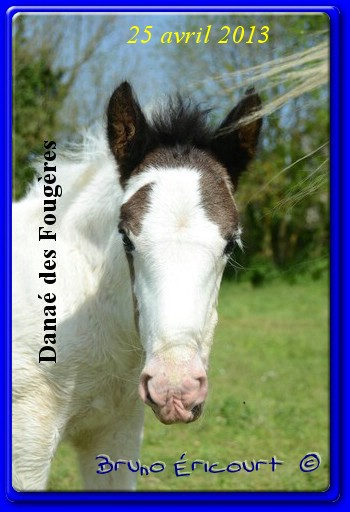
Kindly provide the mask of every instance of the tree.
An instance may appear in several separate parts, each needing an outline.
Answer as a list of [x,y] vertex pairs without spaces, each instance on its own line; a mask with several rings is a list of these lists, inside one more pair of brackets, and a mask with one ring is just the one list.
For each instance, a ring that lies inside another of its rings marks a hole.
[[[62,115],[66,101],[87,64],[94,66],[101,46],[114,25],[116,19],[95,19],[78,16],[45,16],[35,17],[20,15],[15,18],[14,43],[13,78],[13,195],[16,200],[23,195],[33,176],[32,160],[34,155],[41,155],[43,141],[63,136],[74,131],[73,126],[78,124],[74,99],[71,99],[68,109],[68,114]],[[94,113],[92,93],[89,97],[90,111]],[[69,45],[65,43],[69,37]],[[95,100],[99,96],[96,91]]]
[[13,106],[13,122],[14,126],[13,137],[13,164],[15,171],[13,183],[13,192],[16,199],[23,195],[27,183],[32,179],[33,170],[30,164],[30,154],[42,152],[42,143],[50,136],[46,127],[50,127],[51,133],[55,133],[58,127],[57,114],[58,109],[67,93],[67,88],[62,84],[63,70],[59,69],[53,70],[45,47],[40,54],[33,55],[25,33],[23,18],[20,17],[18,23],[15,36],[15,53],[16,57],[13,69],[13,95],[14,99]]

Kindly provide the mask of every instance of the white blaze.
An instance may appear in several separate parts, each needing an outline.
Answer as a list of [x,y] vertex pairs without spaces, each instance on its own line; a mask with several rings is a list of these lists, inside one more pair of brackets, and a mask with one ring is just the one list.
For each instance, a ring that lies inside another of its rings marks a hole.
[[166,353],[170,349],[169,357],[176,365],[176,360],[185,364],[186,358],[190,358],[193,351],[203,355],[202,363],[207,367],[207,359],[216,319],[216,307],[218,291],[225,263],[223,252],[226,243],[220,233],[219,227],[209,219],[201,203],[200,182],[200,173],[193,169],[180,168],[151,170],[131,180],[124,201],[131,197],[139,188],[148,183],[152,183],[148,211],[143,218],[141,233],[136,237],[131,235],[135,245],[133,255],[135,271],[134,291],[138,301],[140,334],[148,357],[158,351]]

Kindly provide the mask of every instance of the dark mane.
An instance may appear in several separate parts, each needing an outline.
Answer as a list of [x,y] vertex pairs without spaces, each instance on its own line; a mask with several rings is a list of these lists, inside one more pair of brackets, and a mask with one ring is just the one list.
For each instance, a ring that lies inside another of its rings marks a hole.
[[208,125],[208,115],[211,109],[202,109],[198,104],[194,104],[189,98],[184,98],[178,94],[174,97],[170,97],[166,105],[161,106],[152,116],[151,124],[150,124],[153,136],[157,146],[190,146],[200,148],[209,148],[215,130]]

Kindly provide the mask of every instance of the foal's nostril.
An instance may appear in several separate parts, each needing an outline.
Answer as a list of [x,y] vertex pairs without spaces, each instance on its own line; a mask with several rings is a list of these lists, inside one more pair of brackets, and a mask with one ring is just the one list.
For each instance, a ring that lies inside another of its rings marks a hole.
[[139,388],[139,393],[144,403],[152,407],[157,406],[158,406],[157,402],[152,398],[149,388],[149,382],[152,378],[149,374],[145,374],[141,376]]
[[200,388],[208,386],[207,385],[207,377],[205,376],[201,376],[197,378],[198,382],[199,380]]
[[198,377],[199,385],[199,393],[202,398],[203,402],[205,400],[208,390],[208,380],[206,375]]
[[146,399],[146,403],[150,405],[157,405],[155,401],[153,400],[149,391],[147,391]]
[[141,398],[145,403],[149,403],[152,399],[148,388],[148,383],[151,378],[151,376],[147,374],[142,374],[140,379],[139,390],[139,394]]

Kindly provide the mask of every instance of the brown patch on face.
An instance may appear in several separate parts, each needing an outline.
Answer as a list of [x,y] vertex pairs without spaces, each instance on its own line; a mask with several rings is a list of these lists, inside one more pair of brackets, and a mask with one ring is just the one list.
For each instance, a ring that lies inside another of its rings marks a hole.
[[131,283],[132,293],[134,312],[134,320],[137,331],[139,335],[139,311],[137,298],[134,292],[135,271],[134,266],[133,258],[132,254],[128,253],[126,253],[127,260],[128,262],[130,275]]
[[[149,204],[149,196],[152,188],[152,184],[147,184],[142,187],[125,203],[121,206],[119,228],[123,229],[127,232],[129,231],[133,232],[136,236],[140,234],[142,227],[143,219],[147,211]],[[133,257],[130,252],[126,252],[127,261],[128,261],[131,282],[134,310],[134,320],[137,331],[139,331],[139,311],[137,299],[134,290],[135,273],[134,266]]]
[[233,198],[233,192],[232,187],[223,169],[220,164],[216,163],[208,169],[204,167],[200,179],[202,202],[204,208],[211,221],[218,225],[220,232],[224,239],[231,239],[234,230],[238,227],[238,213]]
[[152,188],[152,184],[146,184],[137,191],[127,202],[122,205],[120,213],[120,227],[132,231],[136,236],[140,234],[142,226],[143,218],[147,211],[149,204],[149,198],[150,192]]
[[133,174],[138,174],[142,172],[147,168],[174,167],[190,167],[200,172],[200,183],[202,200],[202,204],[210,220],[219,226],[222,237],[229,240],[238,224],[238,214],[233,198],[233,187],[227,172],[223,166],[209,153],[196,148],[182,147],[175,147],[173,148],[164,148],[155,150],[146,156],[141,165],[136,168]]

